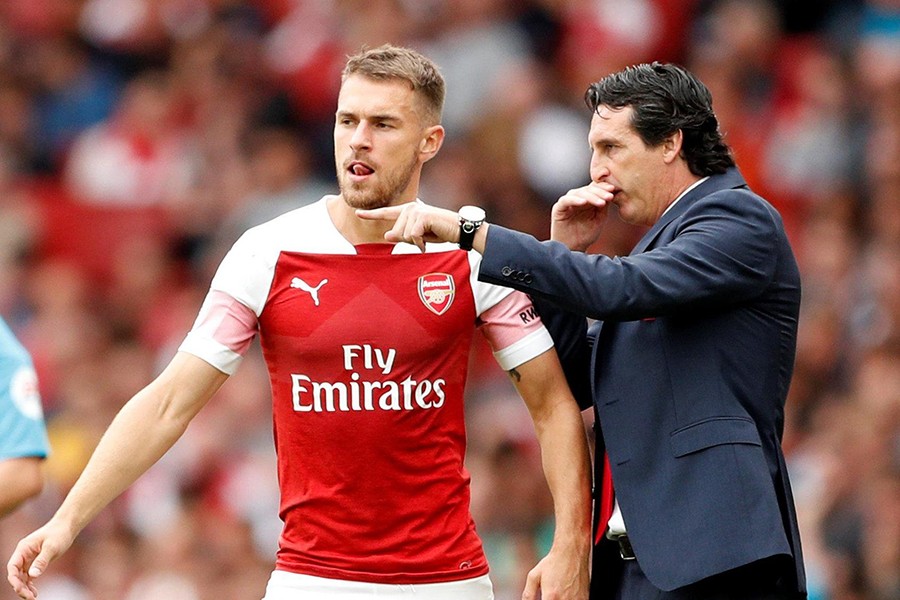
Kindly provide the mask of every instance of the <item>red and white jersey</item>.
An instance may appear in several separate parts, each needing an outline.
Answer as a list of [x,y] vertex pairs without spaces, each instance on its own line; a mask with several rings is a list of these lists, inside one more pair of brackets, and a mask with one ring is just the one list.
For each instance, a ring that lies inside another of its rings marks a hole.
[[223,260],[195,324],[180,349],[198,356],[224,372],[233,373],[257,330],[270,376],[281,501],[280,515],[284,523],[276,563],[278,570],[330,578],[381,583],[425,583],[468,579],[488,573],[488,566],[469,511],[469,476],[464,466],[465,448],[463,397],[471,338],[476,327],[484,332],[502,369],[511,369],[550,349],[552,341],[525,294],[477,281],[480,253],[461,251],[453,244],[429,244],[425,253],[408,244],[351,245],[336,229],[325,206],[328,197],[247,231]]

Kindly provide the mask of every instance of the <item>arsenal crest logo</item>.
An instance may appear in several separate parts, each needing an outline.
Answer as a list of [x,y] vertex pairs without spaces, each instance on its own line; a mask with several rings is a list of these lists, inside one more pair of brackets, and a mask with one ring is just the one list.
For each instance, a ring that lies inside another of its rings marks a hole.
[[418,282],[418,289],[419,297],[427,308],[437,315],[442,315],[448,310],[452,303],[455,295],[455,284],[452,276],[445,273],[431,273],[419,277]]

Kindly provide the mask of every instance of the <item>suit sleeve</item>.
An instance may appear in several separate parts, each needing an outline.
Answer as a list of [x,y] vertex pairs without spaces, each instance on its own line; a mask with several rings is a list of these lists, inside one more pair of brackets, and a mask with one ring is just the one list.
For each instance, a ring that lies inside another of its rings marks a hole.
[[731,190],[713,194],[695,202],[679,220],[668,225],[677,229],[671,241],[646,252],[626,257],[611,257],[574,252],[557,242],[540,242],[530,236],[492,225],[489,229],[480,276],[483,280],[521,290],[570,312],[601,320],[632,320],[666,315],[675,311],[708,309],[748,300],[760,294],[773,279],[777,265],[771,251],[780,227],[776,215],[761,199],[749,192]]

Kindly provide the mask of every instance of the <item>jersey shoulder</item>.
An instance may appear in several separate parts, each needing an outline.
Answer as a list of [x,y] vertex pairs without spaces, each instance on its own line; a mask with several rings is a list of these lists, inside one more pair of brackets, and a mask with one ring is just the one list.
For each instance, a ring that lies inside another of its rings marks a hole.
[[246,231],[236,243],[235,248],[250,249],[260,252],[276,254],[281,251],[323,253],[348,251],[349,243],[340,235],[331,219],[327,209],[327,201],[332,196],[325,196],[317,202],[292,210]]

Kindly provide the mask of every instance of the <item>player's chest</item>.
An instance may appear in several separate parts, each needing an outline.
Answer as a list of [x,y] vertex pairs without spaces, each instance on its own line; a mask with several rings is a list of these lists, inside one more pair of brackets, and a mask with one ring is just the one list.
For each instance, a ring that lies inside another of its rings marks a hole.
[[266,303],[260,318],[261,336],[269,340],[305,338],[308,346],[318,340],[324,343],[349,339],[362,343],[393,341],[401,337],[427,345],[441,343],[472,329],[475,319],[475,309],[468,261],[464,252],[407,255],[375,254],[353,255],[324,255],[284,252],[279,257]]

